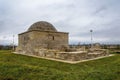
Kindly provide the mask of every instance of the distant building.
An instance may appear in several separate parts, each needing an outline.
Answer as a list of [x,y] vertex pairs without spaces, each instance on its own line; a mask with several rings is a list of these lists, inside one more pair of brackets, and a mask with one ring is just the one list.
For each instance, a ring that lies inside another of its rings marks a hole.
[[57,49],[57,50],[62,48],[63,47],[68,47],[68,33],[64,32],[58,32],[53,25],[45,21],[40,21],[38,22],[37,22],[30,26],[30,27],[26,32],[19,34],[19,42],[17,50],[20,51],[24,52],[25,53],[33,53],[38,49]]

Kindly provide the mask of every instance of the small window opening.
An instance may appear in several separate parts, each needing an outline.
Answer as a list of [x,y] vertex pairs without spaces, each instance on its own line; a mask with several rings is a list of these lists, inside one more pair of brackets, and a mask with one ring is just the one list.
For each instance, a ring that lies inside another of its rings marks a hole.
[[53,39],[54,41],[54,37],[53,35]]

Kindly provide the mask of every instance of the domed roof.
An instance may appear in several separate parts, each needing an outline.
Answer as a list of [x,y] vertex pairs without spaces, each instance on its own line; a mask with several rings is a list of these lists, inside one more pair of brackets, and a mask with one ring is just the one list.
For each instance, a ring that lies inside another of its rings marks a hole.
[[28,30],[29,31],[35,30],[44,31],[49,31],[56,32],[57,31],[53,25],[48,22],[44,21],[41,21],[37,22],[33,24],[32,24]]

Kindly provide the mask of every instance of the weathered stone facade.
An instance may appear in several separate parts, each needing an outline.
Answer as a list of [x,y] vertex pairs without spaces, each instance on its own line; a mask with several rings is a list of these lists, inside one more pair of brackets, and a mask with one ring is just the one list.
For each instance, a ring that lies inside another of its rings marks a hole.
[[38,53],[36,52],[40,49],[52,49],[59,50],[63,48],[61,47],[68,47],[68,33],[64,32],[58,32],[53,25],[49,23],[44,21],[40,21],[40,22],[35,23],[28,29],[29,30],[23,33],[19,34],[19,38],[18,51],[21,51],[23,53],[27,53],[31,54]]

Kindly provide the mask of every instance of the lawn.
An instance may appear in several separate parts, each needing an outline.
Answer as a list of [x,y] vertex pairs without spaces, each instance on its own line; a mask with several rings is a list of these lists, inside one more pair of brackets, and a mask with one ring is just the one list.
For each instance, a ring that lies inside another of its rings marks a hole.
[[115,56],[113,56],[96,60],[84,62],[76,64],[72,64],[59,62],[55,61],[48,60],[26,56],[18,54],[14,54],[10,52],[12,51],[7,51],[1,50],[0,53],[0,80],[120,80],[120,54],[115,54]]

